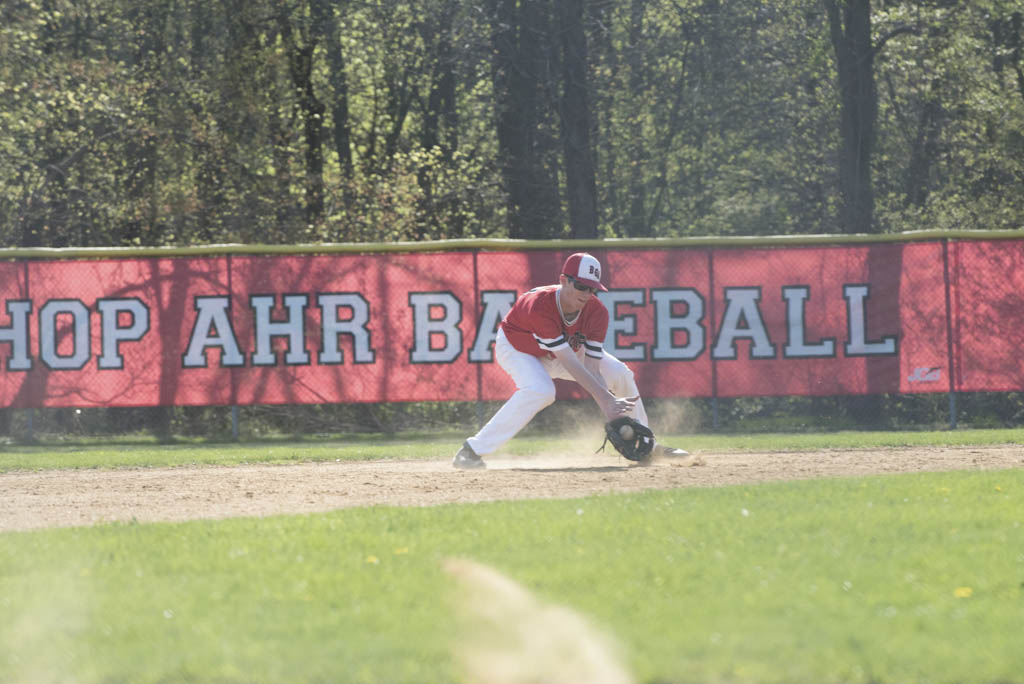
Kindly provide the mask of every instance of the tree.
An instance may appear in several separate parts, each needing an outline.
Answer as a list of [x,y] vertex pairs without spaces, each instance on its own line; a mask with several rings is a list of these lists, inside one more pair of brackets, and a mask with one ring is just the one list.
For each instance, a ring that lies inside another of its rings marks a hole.
[[545,3],[535,0],[493,0],[490,7],[493,53],[492,73],[500,165],[508,198],[508,231],[511,238],[549,238],[559,235],[561,222],[560,202],[553,150],[555,139],[546,115],[553,111],[550,74],[553,70],[554,60],[548,28],[552,22]]
[[[455,22],[458,9],[453,2],[442,2],[435,12],[429,13],[420,20],[418,27],[427,55],[427,65],[425,69],[427,96],[421,104],[423,119],[420,135],[420,145],[430,159],[447,167],[451,166],[459,146],[459,114],[457,108],[457,63]],[[417,179],[423,196],[419,204],[424,221],[419,237],[425,239],[449,230],[451,234],[462,237],[466,226],[457,212],[451,226],[445,226],[446,220],[453,218],[439,207],[449,201],[441,192],[433,172],[434,164],[423,163],[418,170]]]
[[303,129],[305,146],[305,218],[308,226],[316,226],[322,221],[324,212],[324,162],[322,142],[322,124],[326,107],[317,95],[313,84],[314,56],[322,33],[315,19],[320,18],[313,12],[313,21],[309,20],[304,6],[300,5],[293,8],[282,8],[276,18],[286,51],[289,70],[295,95],[294,101]]
[[7,245],[158,245],[227,242],[388,241],[480,236],[537,237],[824,233],[841,232],[1021,227],[1024,219],[1024,64],[1020,0],[889,0],[871,3],[866,0],[632,0],[621,2],[526,0],[364,0],[104,1],[14,0],[0,4],[0,235]]
[[575,238],[597,238],[597,204],[594,153],[591,141],[591,118],[589,100],[587,42],[583,22],[584,17],[583,0],[565,0],[558,3],[559,25],[562,45],[563,87],[560,110],[565,163],[566,181],[571,236]]
[[[322,36],[329,74],[328,78],[332,91],[331,118],[333,122],[333,139],[341,174],[346,187],[345,198],[345,206],[350,207],[352,198],[347,191],[347,184],[351,182],[354,176],[354,169],[351,144],[352,136],[349,106],[348,68],[341,42],[338,20],[334,12],[334,4],[328,0],[311,0],[311,8],[314,30]],[[343,5],[339,11],[344,12]]]
[[836,70],[841,107],[840,120],[841,145],[839,159],[839,183],[842,200],[840,227],[846,233],[874,232],[875,227],[871,164],[874,145],[877,104],[874,76],[874,50],[871,37],[871,5],[869,0],[824,0],[829,22],[830,36],[836,59]]
[[993,0],[970,3],[937,0],[927,3],[890,4],[874,15],[878,41],[903,33],[901,40],[888,42],[884,51],[878,51],[875,64],[879,91],[879,141],[875,171],[876,209],[880,228],[888,230],[989,228],[1019,228],[1023,199],[1015,189],[1024,177],[1024,108],[1013,63],[1013,16],[1018,10],[1015,3]]

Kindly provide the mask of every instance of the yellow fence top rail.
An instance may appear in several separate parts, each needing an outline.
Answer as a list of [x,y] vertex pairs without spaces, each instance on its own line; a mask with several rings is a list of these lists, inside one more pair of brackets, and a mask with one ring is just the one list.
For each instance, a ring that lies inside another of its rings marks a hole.
[[568,240],[525,240],[480,238],[409,242],[371,243],[319,243],[276,245],[252,244],[215,244],[186,247],[169,246],[155,247],[54,247],[0,248],[0,260],[29,259],[118,258],[242,255],[298,255],[313,254],[431,252],[466,250],[513,251],[540,249],[630,249],[653,248],[728,248],[871,243],[920,242],[942,240],[995,240],[1024,238],[1024,230],[972,231],[941,231],[936,230],[881,234],[841,234],[753,236],[702,236],[659,238],[619,238]]

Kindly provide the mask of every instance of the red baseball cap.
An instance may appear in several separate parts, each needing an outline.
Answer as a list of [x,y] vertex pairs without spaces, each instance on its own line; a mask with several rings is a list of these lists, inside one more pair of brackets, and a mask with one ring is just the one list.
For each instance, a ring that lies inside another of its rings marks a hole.
[[565,262],[562,269],[562,274],[570,277],[598,290],[607,291],[606,287],[601,284],[601,265],[595,257],[586,253],[577,253],[570,256]]

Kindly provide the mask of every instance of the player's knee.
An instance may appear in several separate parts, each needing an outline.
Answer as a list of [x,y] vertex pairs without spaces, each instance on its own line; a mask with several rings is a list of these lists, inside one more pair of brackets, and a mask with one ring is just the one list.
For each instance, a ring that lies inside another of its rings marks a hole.
[[535,407],[539,410],[548,406],[554,402],[556,397],[556,389],[554,383],[548,384],[539,384],[525,387],[520,390],[529,401],[531,405]]
[[615,368],[612,377],[608,378],[609,384],[616,393],[622,395],[623,392],[630,392],[635,385],[635,378],[634,373],[629,367],[624,364],[618,364]]

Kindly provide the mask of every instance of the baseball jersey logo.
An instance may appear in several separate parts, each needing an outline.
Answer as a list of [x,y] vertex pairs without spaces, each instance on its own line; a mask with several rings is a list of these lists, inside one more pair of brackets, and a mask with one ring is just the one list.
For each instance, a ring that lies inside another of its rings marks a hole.
[[578,351],[584,344],[586,339],[582,332],[577,331],[568,338],[568,342],[570,346],[574,351]]

